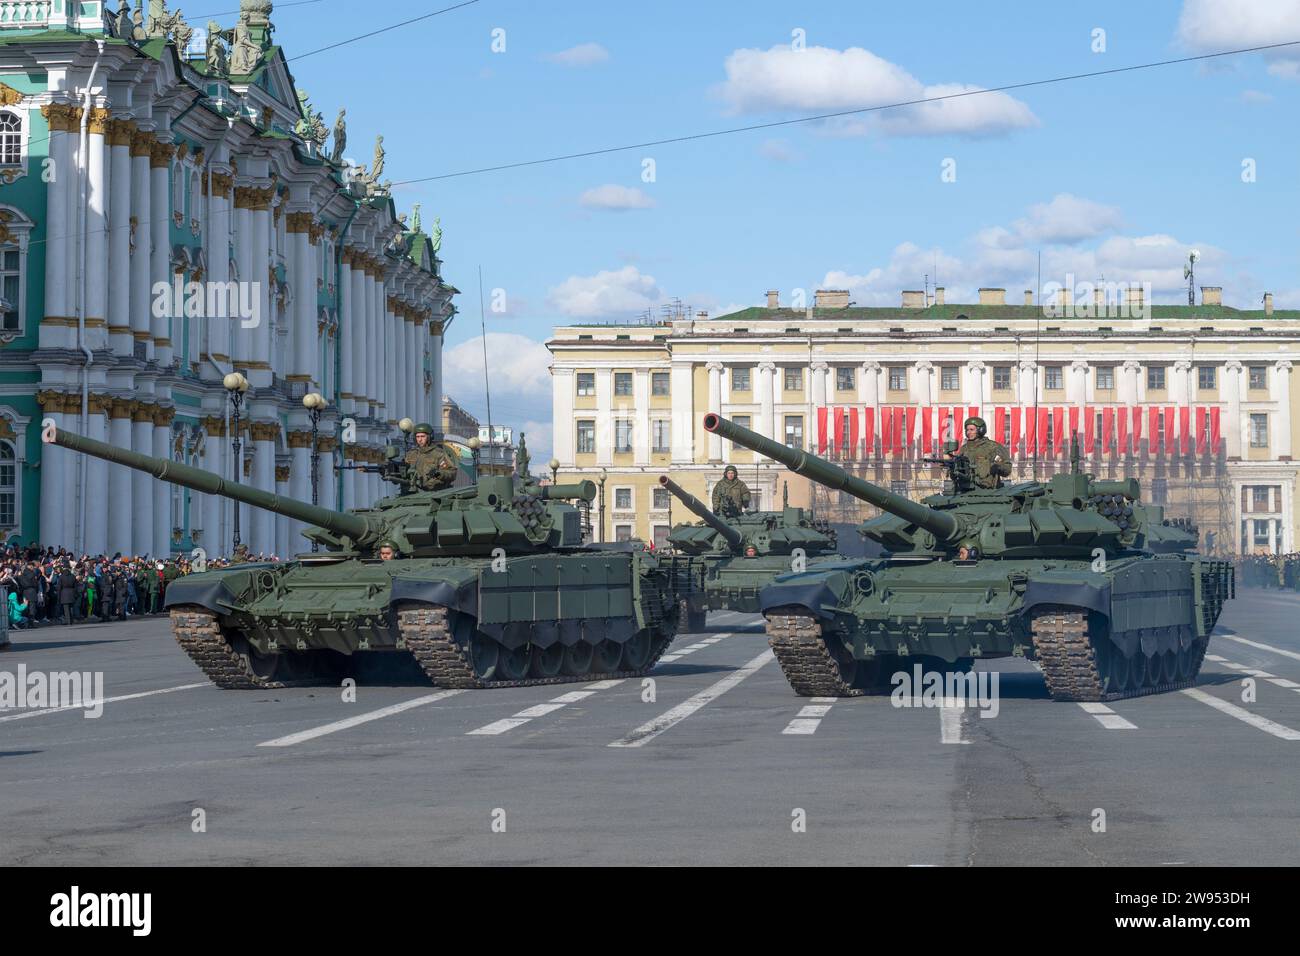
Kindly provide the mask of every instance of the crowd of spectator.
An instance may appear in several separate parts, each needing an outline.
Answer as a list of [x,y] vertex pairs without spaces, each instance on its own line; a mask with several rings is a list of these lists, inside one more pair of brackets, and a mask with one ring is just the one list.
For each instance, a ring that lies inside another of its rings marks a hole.
[[1300,590],[1300,553],[1293,552],[1286,554],[1264,554],[1241,556],[1237,562],[1237,584],[1242,587],[1256,587],[1270,589]]

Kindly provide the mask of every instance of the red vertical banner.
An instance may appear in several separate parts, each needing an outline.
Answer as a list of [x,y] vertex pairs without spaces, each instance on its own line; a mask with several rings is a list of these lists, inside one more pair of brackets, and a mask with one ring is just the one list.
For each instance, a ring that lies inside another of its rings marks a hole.
[[1068,416],[1069,424],[1067,440],[1072,440],[1079,430],[1079,410],[1078,406],[1070,406]]
[[1051,451],[1048,440],[1048,432],[1050,413],[1050,409],[1046,407],[1039,407],[1037,417],[1037,447],[1042,455],[1050,454]]
[[1025,455],[1033,455],[1037,452],[1035,409],[1032,407],[1026,407],[1024,411]]
[[1176,441],[1177,432],[1176,421],[1176,407],[1172,406],[1168,406],[1165,410],[1165,424],[1164,445],[1166,454],[1171,455],[1177,452]]
[[1095,414],[1090,406],[1085,406],[1083,410],[1084,418],[1084,450],[1085,454],[1090,455],[1094,454],[1095,444]]
[[1189,406],[1181,406],[1179,409],[1179,443],[1181,452],[1185,455],[1190,453],[1190,428],[1191,410]]
[[1007,435],[1006,428],[1006,409],[1001,406],[997,406],[994,410],[993,438],[1000,443],[1004,442]]
[[1220,452],[1221,436],[1221,410],[1218,406],[1210,407],[1209,413],[1210,431],[1210,447],[1211,453],[1216,455]]
[[827,423],[828,409],[820,406],[817,410],[817,442],[818,454],[824,454],[827,448]]
[[910,448],[915,448],[916,442],[916,430],[917,408],[913,406],[909,406],[906,410],[906,418],[905,445]]
[[1065,411],[1064,407],[1058,406],[1053,409],[1053,416],[1054,446],[1053,453],[1059,455],[1067,446],[1067,440],[1065,424]]
[[893,425],[894,409],[889,407],[885,407],[880,409],[881,421],[881,443],[883,455],[889,455],[893,449]]
[[1148,447],[1151,454],[1155,456],[1158,452],[1161,437],[1160,430],[1160,410],[1158,406],[1151,406],[1148,411]]
[[1131,409],[1132,437],[1132,449],[1135,454],[1141,454],[1142,450],[1141,445],[1141,440],[1143,427],[1142,422],[1142,412],[1140,408],[1135,406]]
[[1107,407],[1103,409],[1101,452],[1104,454],[1111,450],[1114,431],[1114,408]]
[[980,410],[979,406],[969,406],[968,411],[969,417],[980,417]]
[[830,446],[831,455],[834,456],[842,453],[844,418],[844,409],[840,407],[833,408],[833,427]]
[[907,448],[907,442],[905,436],[905,409],[900,407],[895,409],[894,420],[894,431],[893,442],[895,453],[900,456],[905,455]]
[[876,408],[868,407],[863,410],[863,435],[864,457],[869,458],[874,457],[875,422],[876,418]]
[[847,451],[849,458],[857,460],[863,456],[859,442],[859,414],[856,408],[851,407],[845,410],[849,420],[849,447]]
[[951,413],[948,407],[942,406],[938,408],[938,441],[943,442],[955,437],[951,433]]
[[1008,411],[1010,418],[1010,438],[1011,442],[1010,451],[1013,457],[1019,456],[1020,436],[1022,415],[1020,407],[1011,407]]
[[953,410],[954,428],[954,438],[959,444],[964,444],[966,440],[965,433],[965,418],[964,409],[956,406]]
[[1208,431],[1208,409],[1204,406],[1198,406],[1196,410],[1196,449],[1198,454],[1203,454],[1207,451]]
[[930,456],[934,454],[933,433],[933,409],[925,406],[922,410],[922,443],[923,455]]
[[1128,408],[1124,406],[1120,406],[1115,410],[1116,414],[1116,433],[1118,452],[1121,456],[1129,452],[1128,441]]

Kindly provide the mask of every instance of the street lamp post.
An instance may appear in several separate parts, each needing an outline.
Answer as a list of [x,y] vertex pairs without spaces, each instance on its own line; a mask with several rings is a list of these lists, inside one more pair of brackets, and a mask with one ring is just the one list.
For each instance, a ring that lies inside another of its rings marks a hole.
[[601,543],[605,543],[605,527],[606,521],[605,498],[605,487],[608,476],[607,470],[601,469],[599,480],[599,510],[600,514],[599,539]]
[[[240,420],[240,411],[244,397],[250,386],[248,380],[239,372],[232,372],[224,377],[223,384],[229,394],[233,409],[233,437],[234,481],[240,484],[242,467]],[[233,507],[233,547],[238,548],[240,544],[240,503],[236,500]]]
[[471,451],[475,482],[477,483],[478,479],[479,460],[480,450],[482,443],[480,437],[474,436],[468,440],[467,444]]
[[552,484],[558,484],[558,471],[560,464],[559,460],[553,457],[549,462],[548,465],[552,473]]
[[[312,426],[311,465],[311,485],[312,505],[319,505],[319,467],[320,459],[318,439],[319,435],[319,422],[323,411],[327,406],[327,400],[319,393],[311,392],[303,396],[303,405],[307,408]],[[312,552],[319,552],[319,542],[313,539],[312,544]]]
[[404,447],[409,450],[412,439],[412,434],[417,424],[411,418],[403,418],[398,423],[398,428],[403,434]]

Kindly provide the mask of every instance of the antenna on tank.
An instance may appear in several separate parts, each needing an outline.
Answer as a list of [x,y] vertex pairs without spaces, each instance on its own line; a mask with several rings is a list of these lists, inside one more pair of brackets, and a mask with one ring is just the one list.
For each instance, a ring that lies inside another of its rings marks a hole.
[[484,362],[485,396],[488,427],[488,444],[491,445],[494,441],[494,435],[490,399],[490,384],[488,362],[488,353],[486,343],[486,331],[482,269],[481,263],[478,268],[478,274],[480,298],[480,313],[481,333],[483,346]]

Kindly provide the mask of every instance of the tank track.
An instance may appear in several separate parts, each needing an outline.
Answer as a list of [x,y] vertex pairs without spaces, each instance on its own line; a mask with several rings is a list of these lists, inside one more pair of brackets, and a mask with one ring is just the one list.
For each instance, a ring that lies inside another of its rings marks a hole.
[[612,679],[640,677],[650,672],[674,638],[675,634],[659,638],[646,665],[637,671],[591,672],[573,676],[559,675],[552,677],[511,680],[484,680],[475,675],[468,649],[453,639],[446,607],[433,605],[401,610],[396,615],[400,634],[406,646],[431,682],[436,686],[451,688],[488,689],[538,686]]
[[223,689],[279,689],[289,686],[284,682],[265,679],[253,673],[240,655],[235,652],[221,631],[216,615],[208,610],[188,608],[172,610],[170,615],[173,633],[179,645],[190,658],[215,685]]
[[822,634],[821,624],[809,615],[775,614],[767,618],[766,630],[769,644],[787,680],[799,696],[855,697],[864,695],[864,689],[855,687],[843,679],[839,666],[830,653]]
[[1190,679],[1109,692],[1097,667],[1096,653],[1088,634],[1087,619],[1085,612],[1070,610],[1053,610],[1036,614],[1031,623],[1032,639],[1036,657],[1040,664],[1049,692],[1055,701],[1107,702],[1178,690],[1193,686],[1208,646],[1208,640],[1199,640],[1180,652],[1197,655]]

